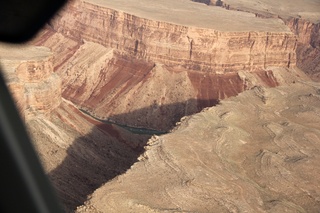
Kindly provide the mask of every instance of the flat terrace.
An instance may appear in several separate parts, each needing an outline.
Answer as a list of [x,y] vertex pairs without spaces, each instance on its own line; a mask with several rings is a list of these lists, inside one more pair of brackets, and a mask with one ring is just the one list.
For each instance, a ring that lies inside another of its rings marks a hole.
[[320,0],[223,0],[224,4],[228,4],[234,8],[237,9],[264,14],[278,15],[284,18],[288,18],[292,17],[305,19],[315,23],[320,23]]
[[4,71],[8,73],[9,72],[14,72],[15,68],[20,64],[23,62],[30,61],[40,61],[53,55],[50,49],[46,47],[40,46],[18,45],[2,43],[0,43],[0,65],[3,70]]
[[81,0],[83,1],[92,4],[120,11],[143,18],[180,25],[202,28],[207,28],[221,31],[240,32],[248,31],[269,32],[290,32],[289,28],[279,19],[274,18],[266,19],[255,17],[255,14],[237,11],[227,10],[223,8],[214,6],[208,6],[201,3],[193,2],[190,0],[117,0]]

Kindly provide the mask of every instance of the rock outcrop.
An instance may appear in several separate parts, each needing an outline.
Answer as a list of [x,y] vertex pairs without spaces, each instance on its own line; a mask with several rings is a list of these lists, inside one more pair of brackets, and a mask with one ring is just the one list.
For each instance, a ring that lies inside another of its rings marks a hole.
[[12,46],[1,44],[0,53],[0,62],[9,86],[9,88],[16,100],[20,112],[22,116],[28,119],[37,114],[47,114],[60,105],[61,101],[61,80],[53,71],[53,66],[52,62],[53,56],[51,50],[45,47],[25,46]]
[[[86,40],[129,53],[143,59],[168,65],[177,65],[192,69],[220,73],[225,73],[230,71],[263,69],[272,66],[290,67],[295,66],[296,60],[295,54],[296,42],[295,37],[280,19],[263,20],[258,18],[251,14],[235,11],[228,11],[218,7],[207,7],[189,0],[175,2],[163,0],[152,6],[147,2],[139,4],[139,8],[134,6],[137,2],[129,1],[109,1],[87,0],[85,1],[75,1],[71,3],[51,22],[51,26],[57,31],[76,40]],[[178,10],[173,13],[167,12],[175,6],[178,8],[184,6],[185,10]],[[233,19],[237,19],[236,25]],[[195,15],[190,18],[191,14]]]

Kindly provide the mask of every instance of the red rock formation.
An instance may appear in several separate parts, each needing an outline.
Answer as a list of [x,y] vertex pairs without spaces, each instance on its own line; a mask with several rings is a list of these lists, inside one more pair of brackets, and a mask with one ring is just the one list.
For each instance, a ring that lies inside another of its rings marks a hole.
[[[191,26],[187,26],[149,19],[143,18],[113,9],[106,6],[101,6],[90,1],[76,1],[75,3],[69,4],[51,24],[54,29],[69,37],[79,41],[84,39],[98,43],[102,45],[124,51],[137,57],[170,65],[179,65],[196,70],[207,70],[220,73],[245,69],[250,71],[271,66],[291,67],[295,65],[295,56],[296,40],[293,34],[283,27],[280,22],[276,23],[277,27],[263,30],[259,29],[255,31],[254,27],[247,31],[238,30],[237,28],[231,26],[230,30],[219,30],[212,28],[203,28]],[[236,31],[232,31],[233,27]]]
[[255,14],[258,17],[265,19],[274,18],[276,17],[283,20],[286,24],[297,37],[297,49],[296,47],[297,66],[305,72],[315,80],[320,80],[320,17],[320,1],[308,0],[303,1],[297,0],[286,1],[268,0],[262,0],[258,2],[254,0],[224,0],[221,6],[227,9],[244,11]]
[[[272,87],[278,85],[278,83],[271,71],[256,71],[251,73],[252,78],[248,80],[236,73],[217,74],[215,73],[191,70],[179,67],[171,67],[163,65],[151,63],[136,59],[134,57],[123,55],[116,51],[95,43],[89,42],[85,42],[78,50],[59,67],[56,72],[62,79],[62,96],[71,101],[81,108],[89,112],[102,119],[109,118],[119,123],[135,126],[139,126],[165,130],[169,130],[181,117],[201,111],[203,108],[215,105],[220,100],[237,94],[256,85],[263,85]],[[51,43],[50,38],[47,43]]]
[[[271,19],[271,23],[237,12],[231,14],[259,23],[263,23],[267,26],[257,27],[244,23],[246,31],[232,24],[229,29],[218,24],[209,25],[205,28],[171,23],[160,20],[144,18],[104,6],[93,1],[71,1],[64,9],[37,38],[33,43],[48,46],[59,56],[54,62],[55,71],[62,79],[62,95],[67,99],[100,118],[110,118],[118,122],[130,125],[169,130],[183,116],[195,113],[206,107],[216,104],[221,99],[235,95],[255,85],[275,86],[279,84],[270,71],[264,71],[268,66],[285,67],[294,67],[296,42],[295,37],[281,21]],[[237,71],[253,72],[249,81],[239,76]],[[223,9],[217,13],[222,13],[222,17],[228,17]],[[219,30],[213,29],[215,25]]]

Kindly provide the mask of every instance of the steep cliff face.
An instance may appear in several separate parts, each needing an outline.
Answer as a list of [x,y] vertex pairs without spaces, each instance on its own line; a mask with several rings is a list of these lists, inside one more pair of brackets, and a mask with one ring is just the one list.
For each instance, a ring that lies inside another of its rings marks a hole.
[[[211,25],[200,27],[178,24],[156,20],[144,18],[114,9],[110,5],[99,2],[99,5],[93,1],[75,1],[67,6],[60,14],[57,18],[52,21],[51,26],[56,30],[67,36],[76,40],[87,40],[101,44],[105,46],[121,50],[140,58],[162,63],[166,65],[179,65],[196,70],[210,71],[218,73],[223,73],[245,69],[250,71],[271,66],[291,67],[295,65],[295,56],[296,40],[293,34],[284,25],[280,20],[271,20],[268,22],[261,21],[252,15],[233,11],[227,11],[226,20],[222,15],[222,24],[218,25]],[[263,28],[256,28],[245,25],[243,30],[234,24],[229,24],[229,28],[227,27],[222,28],[223,24],[228,25],[231,14],[241,20],[241,18],[252,19],[252,25],[267,25]],[[213,16],[212,19],[204,20],[213,23],[217,23]],[[220,9],[215,8],[216,11],[211,11],[211,15],[217,12],[221,13]],[[191,1],[185,1],[186,4]]]
[[[204,108],[217,104],[220,100],[237,94],[256,85],[275,86],[280,84],[273,74],[272,67],[295,68],[296,58],[295,54],[296,39],[283,22],[277,19],[264,20],[256,17],[252,14],[226,10],[219,7],[209,7],[189,1],[173,2],[162,0],[151,6],[143,1],[134,7],[133,1],[124,2],[118,1],[71,1],[38,37],[31,43],[50,47],[59,57],[54,58],[54,69],[62,80],[62,96],[100,119],[108,119],[129,125],[165,130],[171,129],[180,118],[200,111]],[[177,10],[174,16],[165,9],[182,4],[184,10]],[[190,14],[195,14],[194,18],[190,19]],[[197,19],[199,13],[205,14]],[[234,23],[235,16],[239,22]],[[240,77],[242,71],[247,73]],[[250,74],[250,79],[244,76]]]
[[[236,73],[219,74],[174,67],[139,60],[131,56],[124,55],[120,52],[92,42],[84,42],[77,50],[60,65],[56,72],[62,79],[62,96],[71,101],[81,108],[101,119],[110,119],[119,123],[135,126],[146,127],[161,130],[170,130],[180,118],[200,111],[204,108],[217,104],[220,100],[237,94],[256,85],[261,85],[273,87],[279,84],[271,70],[267,71],[261,70],[250,73],[251,78],[247,78]],[[47,45],[56,40],[55,37],[52,37],[47,40]]]
[[0,60],[2,66],[11,92],[16,99],[17,104],[21,114],[27,119],[37,114],[48,114],[61,103],[61,80],[53,71],[53,66],[52,64],[53,56],[50,50],[45,47],[23,46],[11,46],[2,44],[0,50],[1,55]]
[[304,71],[315,80],[319,81],[320,77],[320,66],[319,68],[320,60],[320,2],[316,0],[307,0],[303,1],[295,0],[289,1],[263,0],[257,2],[253,0],[224,0],[221,6],[227,9],[246,11],[254,14],[259,17],[264,18],[277,17],[283,20],[286,24],[297,37],[297,46],[296,50],[297,66]]
[[297,66],[303,70],[308,74],[315,80],[320,81],[320,23],[314,23],[310,21],[299,18],[292,18],[288,20],[287,19],[286,23],[290,28],[297,36],[298,40],[297,49]]

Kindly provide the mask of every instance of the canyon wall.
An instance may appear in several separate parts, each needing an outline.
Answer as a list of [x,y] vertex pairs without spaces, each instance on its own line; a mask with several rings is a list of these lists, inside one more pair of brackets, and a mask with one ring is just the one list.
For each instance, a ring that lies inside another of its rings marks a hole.
[[53,56],[50,50],[45,47],[35,47],[31,46],[29,47],[0,45],[0,56],[1,54],[0,62],[10,90],[17,104],[17,106],[21,114],[26,120],[38,114],[47,114],[61,104],[61,82],[60,77],[53,72]]
[[320,81],[320,1],[308,0],[303,1],[295,0],[289,1],[263,0],[258,2],[254,0],[224,0],[221,6],[229,10],[245,11],[255,15],[264,19],[273,18],[277,18],[282,19],[285,23],[297,37],[297,45],[296,50],[297,66],[310,76],[313,80]]
[[[48,46],[58,57],[54,61],[55,72],[62,78],[62,96],[99,119],[107,119],[132,126],[146,127],[161,130],[170,130],[181,117],[199,112],[204,108],[217,104],[220,100],[240,93],[257,85],[261,85],[271,87],[279,85],[279,80],[273,74],[272,67],[294,68],[296,61],[295,51],[296,47],[296,38],[281,20],[268,20],[269,25],[258,28],[247,23],[245,30],[240,30],[233,24],[230,29],[236,29],[232,32],[226,28],[220,30],[183,25],[143,18],[118,10],[96,4],[92,1],[71,1],[33,42],[33,44]],[[244,17],[254,23],[264,23],[263,19],[241,13],[236,13],[240,18]],[[222,13],[223,21],[226,10],[219,7],[215,7],[217,13]],[[203,4],[195,3],[197,7]],[[238,71],[243,71],[241,77]]]
[[[62,78],[62,96],[71,101],[80,108],[101,119],[110,119],[118,123],[161,130],[169,130],[184,116],[199,112],[204,108],[217,104],[220,100],[237,94],[258,85],[270,87],[276,86],[283,82],[280,78],[275,77],[272,70],[259,70],[252,72],[218,74],[209,72],[190,70],[183,68],[171,67],[161,64],[153,63],[137,59],[132,56],[124,55],[113,49],[107,48],[99,44],[86,41],[73,51],[70,57],[66,55],[64,62],[56,61],[56,73]],[[52,47],[54,51],[61,51],[56,46],[56,39],[62,35],[53,34],[46,40],[45,44]],[[69,40],[65,38],[60,40],[62,43]],[[44,32],[43,36],[48,35]]]
[[[296,60],[295,52],[296,46],[296,39],[294,35],[286,30],[272,29],[268,30],[234,31],[230,30],[222,31],[191,26],[186,26],[143,18],[85,1],[73,1],[62,10],[59,15],[50,24],[56,31],[60,32],[68,37],[79,41],[86,40],[98,43],[108,47],[127,52],[139,58],[162,63],[166,65],[177,65],[196,70],[210,71],[218,73],[223,73],[232,71],[245,70],[252,71],[270,66],[291,67],[295,66]],[[215,22],[218,20],[211,20]]]
[[286,23],[290,28],[297,36],[298,41],[297,48],[297,66],[303,70],[312,77],[313,80],[320,81],[320,23],[315,23],[308,20],[303,19],[299,18],[292,18],[287,20],[286,19]]

